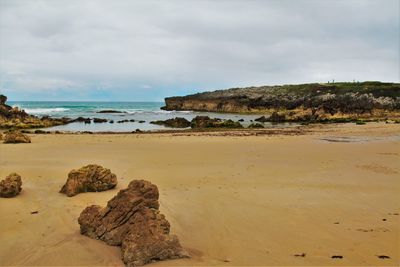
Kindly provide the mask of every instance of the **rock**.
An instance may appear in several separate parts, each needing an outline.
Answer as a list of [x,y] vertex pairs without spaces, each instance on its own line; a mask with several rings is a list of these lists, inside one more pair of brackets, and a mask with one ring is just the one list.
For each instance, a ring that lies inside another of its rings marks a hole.
[[140,120],[139,123],[145,123],[145,121],[144,120]]
[[159,213],[159,194],[157,186],[147,181],[141,180],[133,180],[126,189],[121,190],[117,195],[108,202],[105,208],[96,205],[90,206],[83,210],[78,219],[80,226],[81,234],[85,235],[94,239],[99,239],[113,246],[121,246],[121,252],[122,259],[127,266],[140,266],[155,261],[188,257],[188,255],[181,246],[177,237],[169,234],[170,230],[170,225],[163,214]]
[[73,122],[84,122],[85,124],[89,124],[91,123],[91,119],[90,118],[78,117],[77,119],[70,121]]
[[93,121],[95,123],[103,123],[109,121],[106,119],[98,118],[94,118]]
[[135,122],[135,120],[133,119],[128,120],[131,122]]
[[110,120],[109,123],[113,124],[115,122],[112,120]]
[[253,123],[249,125],[248,128],[264,128],[264,126],[262,124],[258,123]]
[[239,119],[238,122],[244,122],[244,119]]
[[22,110],[17,107],[12,107],[6,104],[7,97],[3,95],[0,95],[0,128],[5,128],[9,129],[11,128],[15,129],[38,128],[48,127],[53,126],[66,124],[70,122],[70,119],[60,118],[52,118],[45,116],[42,118],[27,114],[24,110]]
[[232,120],[222,120],[218,118],[211,118],[207,116],[196,116],[191,122],[191,127],[194,128],[243,128],[243,127],[239,122],[235,122]]
[[7,176],[4,180],[0,181],[0,197],[6,198],[10,198],[15,196],[19,194],[21,192],[22,188],[22,183],[21,176],[15,173],[11,173],[11,174]]
[[11,132],[6,132],[4,139],[4,143],[31,143],[31,139],[27,135],[22,133],[18,131],[9,131]]
[[184,118],[178,117],[175,118],[169,119],[162,121],[163,120],[149,122],[152,124],[161,125],[168,127],[175,128],[185,128],[190,127],[191,123],[191,122]]
[[125,119],[126,120],[121,120],[116,123],[122,123],[129,122],[129,120]]
[[126,113],[126,112],[115,110],[102,110],[100,111],[96,112],[98,113]]
[[70,197],[85,192],[96,192],[108,190],[114,188],[117,184],[117,178],[115,174],[111,173],[111,171],[98,165],[87,165],[77,170],[73,170],[68,174],[68,178],[66,183],[59,192],[63,193]]
[[0,95],[0,105],[5,105],[6,101],[7,101],[7,97],[4,95]]
[[265,116],[261,116],[261,117],[254,119],[254,121],[261,122],[267,122],[268,120]]
[[279,123],[280,122],[285,122],[286,118],[287,117],[283,114],[279,114],[278,112],[273,112],[269,118],[268,117],[268,121],[273,122]]

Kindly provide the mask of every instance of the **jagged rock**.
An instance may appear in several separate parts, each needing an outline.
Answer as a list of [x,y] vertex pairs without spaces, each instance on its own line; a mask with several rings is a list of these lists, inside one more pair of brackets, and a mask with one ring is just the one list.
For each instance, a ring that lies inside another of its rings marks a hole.
[[279,123],[280,122],[284,122],[286,120],[286,116],[284,114],[280,114],[277,112],[273,112],[269,118],[268,117],[268,121],[273,122]]
[[3,95],[0,95],[0,128],[8,128],[6,129],[12,128],[16,129],[33,128],[38,128],[47,127],[66,124],[70,122],[70,120],[66,118],[53,118],[47,117],[39,118],[35,116],[27,114],[24,110],[22,110],[17,107],[12,107],[6,104],[7,97]]
[[191,127],[194,128],[243,128],[243,127],[239,122],[235,122],[232,120],[222,120],[218,118],[211,118],[207,116],[197,116],[191,120]]
[[126,189],[121,190],[117,195],[108,202],[105,208],[96,205],[90,206],[83,210],[78,219],[80,226],[81,235],[82,234],[95,239],[99,239],[110,245],[117,246],[121,246],[122,252],[122,259],[127,266],[140,266],[154,261],[187,257],[189,256],[181,246],[177,237],[169,234],[170,230],[170,225],[166,218],[159,211],[159,194],[157,186],[147,181],[141,180],[133,180]]
[[178,117],[170,119],[168,119],[163,121],[161,120],[149,122],[152,124],[161,125],[168,127],[177,128],[185,128],[190,127],[191,123],[191,122],[184,118]]
[[123,120],[117,121],[117,123],[125,123],[130,121],[127,119]]
[[22,133],[23,132],[15,131],[5,132],[4,143],[31,143],[31,139],[27,135]]
[[254,119],[254,121],[263,122],[267,122],[268,120],[265,116],[261,116],[261,117]]
[[70,121],[73,122],[84,122],[85,124],[89,124],[91,123],[91,119],[89,118],[80,117],[76,118],[77,119]]
[[10,198],[15,196],[19,194],[21,192],[22,188],[22,183],[21,176],[15,173],[11,173],[11,174],[7,176],[4,180],[0,181],[0,197],[6,198]]
[[93,121],[95,123],[103,123],[109,121],[106,119],[98,118],[94,118]]
[[68,175],[67,181],[60,191],[60,193],[63,193],[70,197],[85,192],[95,192],[108,190],[114,188],[117,184],[117,177],[110,170],[98,165],[88,165],[76,170],[72,170]]

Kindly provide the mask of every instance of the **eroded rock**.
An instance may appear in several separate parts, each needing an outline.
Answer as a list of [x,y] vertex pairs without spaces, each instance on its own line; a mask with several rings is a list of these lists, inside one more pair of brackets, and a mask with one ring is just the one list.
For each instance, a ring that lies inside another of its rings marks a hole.
[[27,135],[22,133],[23,132],[15,131],[9,131],[11,132],[6,132],[4,138],[4,143],[31,143],[31,139]]
[[179,258],[188,257],[187,253],[181,246],[177,237],[169,234],[170,230],[170,225],[163,214],[159,213],[159,194],[157,186],[147,181],[141,180],[133,180],[126,189],[121,190],[115,197],[110,200],[105,208],[95,205],[87,207],[80,215],[78,221],[80,225],[80,230],[82,234],[95,239],[99,239],[110,245],[117,246],[121,246],[122,252],[122,259],[127,266],[140,266],[154,261]]
[[68,174],[68,178],[66,183],[59,192],[63,193],[70,197],[85,192],[95,192],[108,190],[114,188],[117,184],[117,179],[116,175],[112,173],[109,169],[104,168],[101,166],[92,164],[85,166],[77,170],[73,170]]
[[151,124],[162,125],[167,127],[176,128],[186,128],[191,126],[191,122],[184,118],[178,117],[170,119],[154,121],[150,122]]
[[10,198],[15,196],[19,194],[21,192],[22,188],[22,183],[21,176],[15,173],[11,173],[11,174],[7,176],[4,180],[0,181],[0,197],[6,198]]
[[191,127],[194,128],[243,128],[243,126],[238,122],[228,119],[229,120],[224,120],[217,118],[211,118],[207,116],[197,116],[191,120]]

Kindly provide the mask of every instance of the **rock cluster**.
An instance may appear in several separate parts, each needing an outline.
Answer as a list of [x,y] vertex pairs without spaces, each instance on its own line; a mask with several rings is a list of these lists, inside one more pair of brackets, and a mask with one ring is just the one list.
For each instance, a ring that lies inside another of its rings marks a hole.
[[7,97],[3,95],[0,95],[0,128],[8,128],[6,129],[15,128],[21,129],[32,128],[38,128],[47,127],[66,124],[71,121],[67,118],[62,118],[56,119],[48,117],[39,118],[35,116],[27,114],[25,111],[20,109],[16,107],[12,107],[6,104]]
[[211,118],[207,116],[196,116],[191,122],[191,127],[194,128],[243,128],[243,126],[238,122],[236,122],[232,120],[224,120],[216,118]]
[[158,125],[162,125],[167,127],[176,128],[186,128],[191,126],[191,122],[184,118],[178,117],[170,119],[169,119],[162,121],[163,120],[154,121],[150,122],[150,123]]
[[92,192],[103,191],[108,190],[114,188],[117,184],[117,177],[110,170],[98,165],[87,165],[77,170],[73,170],[68,174],[68,178],[66,182],[62,188],[61,187],[60,193],[63,193],[70,197],[85,192]]
[[27,135],[22,133],[19,131],[10,131],[5,133],[4,140],[3,142],[6,143],[31,143],[31,139]]
[[11,173],[11,174],[7,176],[4,180],[0,181],[0,197],[6,198],[10,198],[15,196],[19,194],[21,192],[22,188],[22,183],[21,176],[15,173]]
[[189,256],[181,246],[177,237],[169,234],[170,230],[170,225],[163,214],[159,213],[159,194],[157,186],[147,181],[141,180],[133,180],[126,189],[121,190],[115,197],[110,200],[105,208],[96,205],[90,206],[83,210],[79,217],[80,230],[82,234],[95,239],[99,239],[110,245],[117,246],[121,246],[122,254],[122,259],[127,266],[140,266],[155,261],[187,257]]

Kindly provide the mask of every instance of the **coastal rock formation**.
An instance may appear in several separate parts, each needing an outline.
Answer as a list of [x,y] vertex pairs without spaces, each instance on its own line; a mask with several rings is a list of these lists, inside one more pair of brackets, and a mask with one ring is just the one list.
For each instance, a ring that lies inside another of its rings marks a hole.
[[0,181],[0,197],[6,198],[10,198],[15,196],[19,194],[21,192],[22,188],[22,183],[21,176],[15,173],[11,173],[11,174],[7,176],[4,180]]
[[95,123],[104,123],[108,121],[107,119],[98,118],[94,118],[93,121]]
[[197,116],[191,120],[191,127],[194,128],[243,128],[243,127],[239,122],[235,122],[232,120],[223,120],[216,118],[211,118],[207,116]]
[[280,114],[277,112],[273,112],[269,118],[266,120],[268,121],[277,123],[286,121],[286,117],[285,114]]
[[12,107],[6,104],[7,97],[3,95],[0,95],[0,128],[10,129],[11,128],[25,129],[30,128],[38,128],[47,127],[66,124],[70,122],[69,118],[64,118],[56,119],[48,117],[39,118],[35,116],[27,114],[24,110],[21,110],[17,107]]
[[279,111],[281,115],[285,113],[285,121],[295,121],[299,118],[304,119],[308,117],[301,114],[306,113],[313,113],[316,109],[320,114],[318,120],[342,117],[359,118],[384,118],[388,117],[396,119],[400,116],[400,83],[364,82],[361,83],[345,83],[309,84],[237,88],[200,93],[181,97],[170,97],[165,99],[166,106],[161,109],[170,110],[187,110],[217,112],[235,112],[258,113],[263,112],[270,114],[275,111]]
[[248,128],[264,128],[264,126],[262,124],[258,123],[253,123],[249,125]]
[[84,122],[85,124],[89,124],[91,123],[91,119],[89,118],[79,117],[75,119],[70,122]]
[[95,192],[108,190],[114,188],[117,184],[117,177],[110,170],[98,165],[88,165],[76,170],[72,170],[68,175],[67,181],[60,191],[60,193],[64,193],[69,197],[74,196],[80,193],[87,192]]
[[90,206],[83,210],[78,219],[80,226],[81,234],[85,235],[94,239],[99,239],[105,242],[109,245],[117,246],[121,246],[122,252],[122,259],[127,266],[140,266],[155,261],[188,257],[188,255],[181,246],[177,237],[169,234],[170,230],[170,225],[166,218],[159,211],[159,194],[157,186],[147,181],[141,180],[133,180],[126,189],[121,190],[117,195],[108,202],[105,208],[96,205]]
[[161,120],[149,122],[152,124],[161,125],[168,127],[175,128],[186,128],[191,126],[191,122],[184,118],[178,117],[170,119],[168,119],[163,121]]
[[2,142],[7,143],[31,143],[31,139],[25,134],[19,131],[10,131],[5,133],[4,141]]

